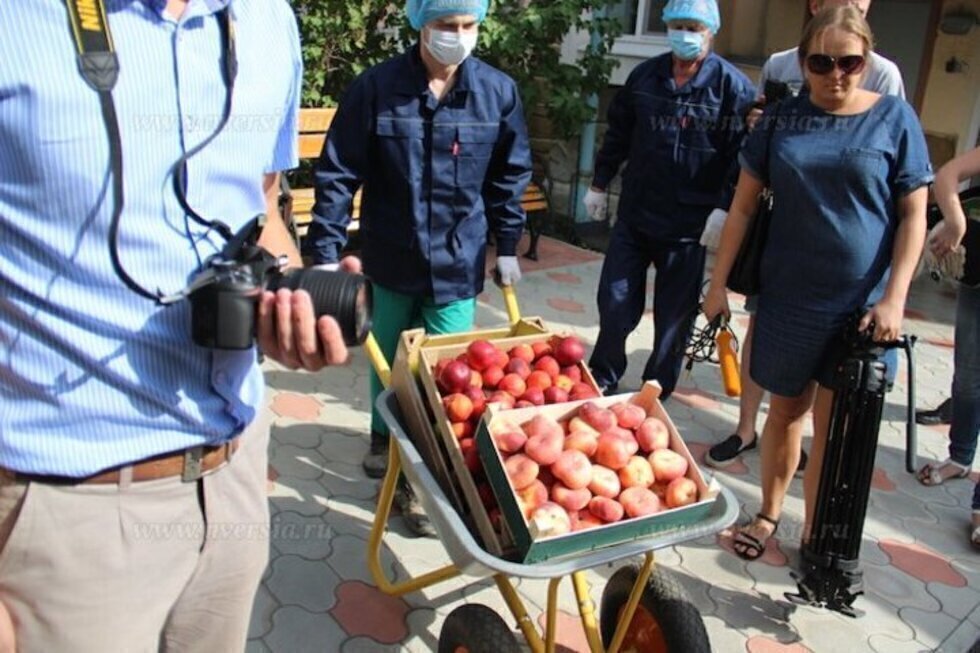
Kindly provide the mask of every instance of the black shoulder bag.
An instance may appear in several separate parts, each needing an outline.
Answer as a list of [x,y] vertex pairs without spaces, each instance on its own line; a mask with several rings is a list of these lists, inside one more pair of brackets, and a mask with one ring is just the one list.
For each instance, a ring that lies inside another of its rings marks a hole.
[[756,295],[760,292],[761,263],[768,236],[774,203],[774,199],[771,187],[769,170],[770,154],[777,115],[772,115],[767,130],[767,141],[763,165],[765,187],[761,193],[757,211],[750,221],[747,230],[728,276],[727,286],[730,290],[748,296]]

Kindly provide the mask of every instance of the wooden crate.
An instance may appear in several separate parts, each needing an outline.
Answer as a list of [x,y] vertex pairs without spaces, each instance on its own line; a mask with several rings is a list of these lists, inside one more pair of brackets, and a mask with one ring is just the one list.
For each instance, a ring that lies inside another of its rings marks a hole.
[[[704,518],[709,512],[719,492],[719,486],[713,481],[708,483],[672,421],[659,400],[660,386],[654,382],[646,382],[639,392],[545,406],[507,410],[487,409],[476,434],[479,453],[509,531],[513,535],[517,559],[523,562],[535,562],[566,555],[588,551],[680,528]],[[550,537],[537,537],[525,518],[506,473],[502,459],[492,440],[491,428],[498,419],[522,425],[540,413],[562,422],[577,414],[578,408],[587,401],[591,401],[604,408],[625,401],[639,405],[651,416],[657,417],[664,421],[670,433],[670,448],[688,460],[687,476],[696,482],[700,500],[687,506],[665,510],[649,516],[629,519],[602,526]]]
[[[433,375],[433,368],[438,361],[445,358],[454,358],[465,351],[469,343],[478,339],[486,339],[505,351],[519,344],[531,344],[549,340],[555,335],[546,332],[529,335],[513,335],[506,337],[487,337],[487,332],[472,332],[450,336],[437,336],[418,349],[419,356],[417,362],[418,376],[427,404],[433,418],[434,432],[445,453],[466,507],[460,514],[471,516],[473,524],[489,552],[502,556],[510,548],[511,538],[509,533],[499,532],[494,529],[491,520],[478,491],[476,482],[465,463],[464,457],[443,406],[442,398]],[[584,363],[579,363],[583,383],[597,389],[597,383]]]
[[471,528],[471,532],[483,542],[486,549],[499,555],[503,548],[496,536],[488,541],[486,536],[493,531],[485,514],[486,525],[476,526],[481,515],[473,516],[460,486],[458,475],[450,465],[450,456],[436,430],[434,413],[419,380],[420,353],[423,349],[451,345],[465,345],[476,339],[496,340],[509,337],[534,335],[539,337],[550,335],[539,317],[523,318],[511,326],[480,330],[457,334],[427,335],[423,329],[406,330],[401,335],[391,369],[391,387],[396,395],[411,438],[448,499]]
[[407,429],[410,438],[444,493],[456,510],[462,514],[465,508],[458,484],[448,465],[448,456],[439,438],[435,437],[433,426],[433,416],[420,390],[417,375],[419,352],[426,340],[425,330],[421,328],[402,332],[391,370],[390,384],[397,397]]

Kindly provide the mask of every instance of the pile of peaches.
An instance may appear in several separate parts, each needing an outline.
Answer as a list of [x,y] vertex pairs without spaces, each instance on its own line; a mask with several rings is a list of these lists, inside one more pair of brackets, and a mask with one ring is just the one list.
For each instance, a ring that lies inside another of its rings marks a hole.
[[560,422],[544,414],[538,414],[523,424],[515,424],[503,414],[490,425],[489,433],[503,460],[506,472],[531,533],[536,538],[557,535],[651,515],[663,510],[695,503],[698,499],[698,486],[688,475],[688,459],[670,448],[670,433],[664,421],[648,414],[641,406],[624,401],[605,407],[588,400],[568,419]]
[[465,452],[473,448],[473,435],[487,404],[498,403],[502,409],[536,406],[597,397],[598,393],[591,385],[583,381],[581,364],[585,349],[576,336],[555,336],[543,341],[515,345],[505,351],[488,340],[474,340],[458,357],[441,359],[435,364],[432,373],[441,396],[444,409],[454,434]]

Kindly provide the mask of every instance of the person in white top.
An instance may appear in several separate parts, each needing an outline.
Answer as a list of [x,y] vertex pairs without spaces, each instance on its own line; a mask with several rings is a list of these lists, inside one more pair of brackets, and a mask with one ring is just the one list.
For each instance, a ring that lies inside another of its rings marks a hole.
[[[894,95],[904,99],[906,95],[901,72],[894,62],[872,51],[865,76],[861,84],[861,88],[885,95]],[[771,54],[762,68],[759,86],[762,90],[767,81],[781,82],[787,84],[794,95],[799,91],[803,83],[803,75],[798,56],[798,47]],[[856,6],[866,17],[872,0],[809,0],[809,8],[811,15],[826,6],[849,5]]]

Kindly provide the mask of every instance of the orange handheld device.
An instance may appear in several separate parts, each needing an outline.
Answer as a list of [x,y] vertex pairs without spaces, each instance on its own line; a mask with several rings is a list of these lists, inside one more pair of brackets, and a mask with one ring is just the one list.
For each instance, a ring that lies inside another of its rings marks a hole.
[[740,370],[736,350],[733,339],[733,335],[724,321],[716,336],[716,342],[723,386],[728,397],[738,397],[741,393]]

